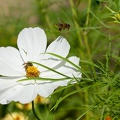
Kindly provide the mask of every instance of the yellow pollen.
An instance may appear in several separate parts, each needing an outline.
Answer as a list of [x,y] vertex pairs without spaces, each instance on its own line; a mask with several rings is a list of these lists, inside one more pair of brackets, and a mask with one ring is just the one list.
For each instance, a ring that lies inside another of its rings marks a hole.
[[26,71],[26,76],[29,78],[35,77],[39,77],[40,72],[38,70],[35,66],[27,66]]

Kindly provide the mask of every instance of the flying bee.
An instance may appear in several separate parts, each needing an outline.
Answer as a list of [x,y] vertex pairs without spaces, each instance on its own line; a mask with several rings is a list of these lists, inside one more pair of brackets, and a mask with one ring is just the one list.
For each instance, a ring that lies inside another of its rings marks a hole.
[[61,31],[66,29],[69,30],[70,26],[70,24],[64,23],[58,23],[54,25],[59,29],[57,30]]
[[33,64],[29,62],[23,64],[25,69],[26,71],[29,66],[33,66]]

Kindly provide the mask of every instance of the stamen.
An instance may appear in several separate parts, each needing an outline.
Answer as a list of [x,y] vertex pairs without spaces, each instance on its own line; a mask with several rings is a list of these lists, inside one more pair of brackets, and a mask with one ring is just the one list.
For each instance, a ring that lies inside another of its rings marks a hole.
[[39,72],[37,68],[33,66],[28,66],[28,68],[26,70],[26,76],[30,78],[33,77],[39,77],[40,72]]
[[30,78],[35,77],[39,77],[40,72],[38,70],[35,66],[34,67],[32,63],[30,64],[31,63],[26,63],[25,62],[26,66],[24,66],[26,71],[26,77]]

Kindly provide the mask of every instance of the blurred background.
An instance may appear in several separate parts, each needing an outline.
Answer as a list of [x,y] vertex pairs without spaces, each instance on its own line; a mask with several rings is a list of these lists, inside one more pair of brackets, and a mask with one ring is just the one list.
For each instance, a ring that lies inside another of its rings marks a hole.
[[[87,74],[87,76],[83,75],[83,78],[87,78],[87,83],[83,82],[83,84],[78,84],[74,86],[73,85],[66,88],[60,90],[54,94],[50,99],[50,103],[45,104],[41,103],[37,103],[38,107],[37,111],[40,115],[43,120],[104,120],[107,115],[115,116],[115,111],[116,109],[118,115],[120,115],[119,108],[120,104],[112,105],[113,101],[118,101],[118,97],[111,97],[112,92],[116,90],[114,88],[110,95],[108,92],[108,86],[103,88],[103,86],[109,83],[109,79],[110,78],[115,77],[114,75],[119,73],[119,69],[120,61],[119,57],[120,47],[120,28],[119,30],[120,22],[120,13],[119,15],[120,7],[120,1],[109,0],[103,1],[105,0],[28,0],[23,1],[19,0],[5,0],[0,2],[0,47],[5,46],[12,46],[17,47],[17,38],[19,33],[23,28],[30,27],[40,27],[44,29],[46,33],[49,44],[59,36],[61,35],[65,37],[71,45],[70,56],[74,55],[81,58],[81,60],[85,60],[87,64],[85,66],[85,62],[81,62],[80,64],[82,67],[83,72]],[[8,105],[0,105],[0,120],[5,117],[8,113],[17,112],[22,112],[29,117],[29,120],[35,120],[35,118],[30,110],[23,110],[16,106],[14,102]],[[100,72],[99,68],[92,68],[94,67],[87,63],[92,61],[98,65],[105,71],[107,66],[108,71],[102,73],[96,76],[94,72]],[[59,26],[56,26],[56,24],[69,24],[70,26],[69,30],[65,28],[65,30],[59,30]],[[94,80],[104,81],[107,83],[101,84],[93,85],[90,89],[88,86],[94,83],[89,82]],[[111,98],[111,101],[105,102],[107,98]],[[110,58],[105,55],[111,55],[115,56]],[[106,104],[107,109],[103,110]],[[110,108],[115,109],[112,112]],[[22,118],[20,119],[14,119],[17,120],[23,120]],[[107,75],[109,70],[109,77]],[[8,118],[2,120],[9,120]],[[105,62],[109,59],[108,63]],[[91,88],[95,86],[95,89]],[[114,105],[114,108],[110,107]],[[116,116],[115,120],[118,120]],[[96,93],[98,95],[96,98]],[[43,113],[40,111],[44,111]],[[105,100],[102,99],[105,98]]]

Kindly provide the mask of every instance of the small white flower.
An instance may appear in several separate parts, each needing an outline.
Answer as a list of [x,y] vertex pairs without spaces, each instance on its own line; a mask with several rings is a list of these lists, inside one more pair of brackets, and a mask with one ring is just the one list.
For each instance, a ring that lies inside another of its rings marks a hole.
[[[22,30],[18,36],[18,42],[17,40],[18,49],[17,49],[13,47],[0,47],[0,76],[1,74],[0,78],[0,103],[3,104],[7,104],[11,102],[12,101],[18,101],[21,103],[28,103],[32,101],[36,98],[37,94],[43,97],[47,97],[59,86],[66,86],[71,79],[62,80],[56,81],[52,81],[48,79],[50,78],[59,79],[65,78],[62,75],[48,69],[42,66],[29,62],[30,61],[34,62],[39,63],[57,71],[67,76],[71,77],[75,76],[76,77],[81,77],[81,73],[74,67],[69,63],[64,61],[59,58],[52,55],[45,53],[53,53],[61,56],[65,58],[66,58],[69,52],[70,46],[66,39],[60,36],[47,47],[47,40],[45,32],[40,28],[36,27],[37,28],[26,28]],[[79,58],[78,58],[74,56],[69,58],[68,59],[72,62],[74,62],[74,64],[79,65]],[[47,79],[49,80],[37,80],[34,78],[49,78]],[[19,80],[26,79],[27,78],[31,78],[32,80],[19,81]]]
[[28,117],[26,116],[21,112],[17,113],[19,112],[13,112],[8,114],[3,118],[0,120],[28,120]]

